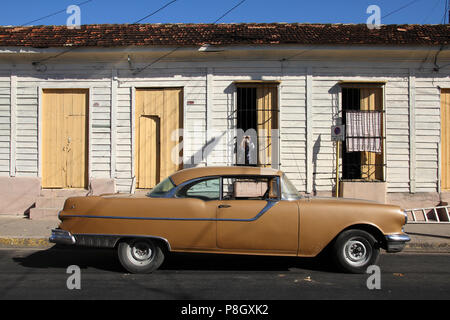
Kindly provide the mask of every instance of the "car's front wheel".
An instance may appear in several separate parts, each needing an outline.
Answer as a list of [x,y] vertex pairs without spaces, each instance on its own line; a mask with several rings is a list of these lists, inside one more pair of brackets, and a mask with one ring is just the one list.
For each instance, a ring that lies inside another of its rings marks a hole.
[[339,269],[345,272],[358,273],[365,273],[369,266],[376,264],[379,256],[379,246],[375,238],[368,232],[361,230],[348,230],[343,232],[339,235],[334,243],[332,250],[334,261]]
[[124,268],[131,273],[150,273],[159,268],[164,260],[164,253],[161,247],[153,241],[149,239],[128,239],[128,240],[120,242],[117,249],[119,260]]

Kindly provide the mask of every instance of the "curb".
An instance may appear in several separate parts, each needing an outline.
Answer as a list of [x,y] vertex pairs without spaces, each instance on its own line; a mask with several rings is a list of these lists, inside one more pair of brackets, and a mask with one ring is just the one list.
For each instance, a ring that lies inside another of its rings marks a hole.
[[404,249],[403,252],[410,252],[441,253],[450,253],[450,244],[447,242],[441,242],[435,243],[423,242],[417,243],[419,242],[413,242],[407,244]]
[[[47,237],[0,237],[0,248],[48,248],[53,246],[54,244],[50,242]],[[411,253],[415,252],[420,253],[450,253],[450,242],[411,242],[406,244],[405,249],[401,252],[406,252]]]
[[49,242],[48,238],[34,237],[25,238],[19,237],[0,237],[0,247],[5,248],[41,248],[50,247],[54,244]]

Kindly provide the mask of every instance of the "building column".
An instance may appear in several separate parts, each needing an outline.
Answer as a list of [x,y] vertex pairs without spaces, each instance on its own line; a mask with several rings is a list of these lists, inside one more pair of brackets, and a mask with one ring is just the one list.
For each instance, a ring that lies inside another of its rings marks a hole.
[[11,72],[10,83],[10,176],[15,178],[16,174],[16,143],[17,133],[16,129],[17,115],[17,75]]
[[416,185],[416,150],[415,141],[416,143],[415,136],[415,75],[413,69],[410,69],[409,72],[408,88],[409,92],[409,176],[410,184],[409,182],[410,193],[415,193]]
[[307,67],[306,72],[306,100],[305,104],[306,108],[305,112],[306,114],[306,191],[308,194],[312,193],[313,189],[313,143],[312,106],[312,94],[313,82],[312,67]]

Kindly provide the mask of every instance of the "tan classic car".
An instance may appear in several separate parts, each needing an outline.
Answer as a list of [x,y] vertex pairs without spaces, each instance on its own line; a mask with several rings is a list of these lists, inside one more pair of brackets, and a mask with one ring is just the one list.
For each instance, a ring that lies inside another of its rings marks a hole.
[[402,230],[407,218],[399,206],[380,204],[373,202],[345,199],[302,197],[284,174],[280,171],[264,168],[238,166],[234,167],[204,167],[181,170],[162,181],[146,195],[113,194],[98,196],[68,198],[58,217],[61,221],[59,228],[52,230],[50,241],[55,243],[116,248],[119,259],[125,269],[133,273],[146,273],[154,271],[160,266],[168,252],[191,252],[314,257],[327,248],[337,266],[345,272],[364,273],[368,266],[376,263],[381,248],[389,252],[400,252],[409,238]]

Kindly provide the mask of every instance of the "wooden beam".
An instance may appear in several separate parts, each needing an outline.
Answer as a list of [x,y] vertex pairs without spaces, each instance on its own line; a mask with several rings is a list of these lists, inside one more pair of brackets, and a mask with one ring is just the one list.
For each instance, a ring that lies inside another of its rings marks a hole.
[[313,82],[312,67],[307,67],[306,76],[306,193],[312,193],[313,189],[313,145],[314,147],[313,138],[313,128],[312,121],[313,123],[312,110],[312,96]]
[[110,116],[111,126],[110,137],[111,141],[110,176],[113,180],[116,175],[116,159],[117,137],[117,99],[118,99],[117,95],[118,87],[117,74],[117,70],[113,69],[111,73],[111,103]]
[[409,167],[410,193],[415,193],[416,187],[416,149],[415,142],[416,144],[415,133],[415,75],[413,69],[409,69],[409,79],[408,83],[409,95]]
[[16,146],[17,132],[16,128],[17,118],[17,76],[15,73],[11,73],[10,82],[10,176],[12,177],[16,176]]

